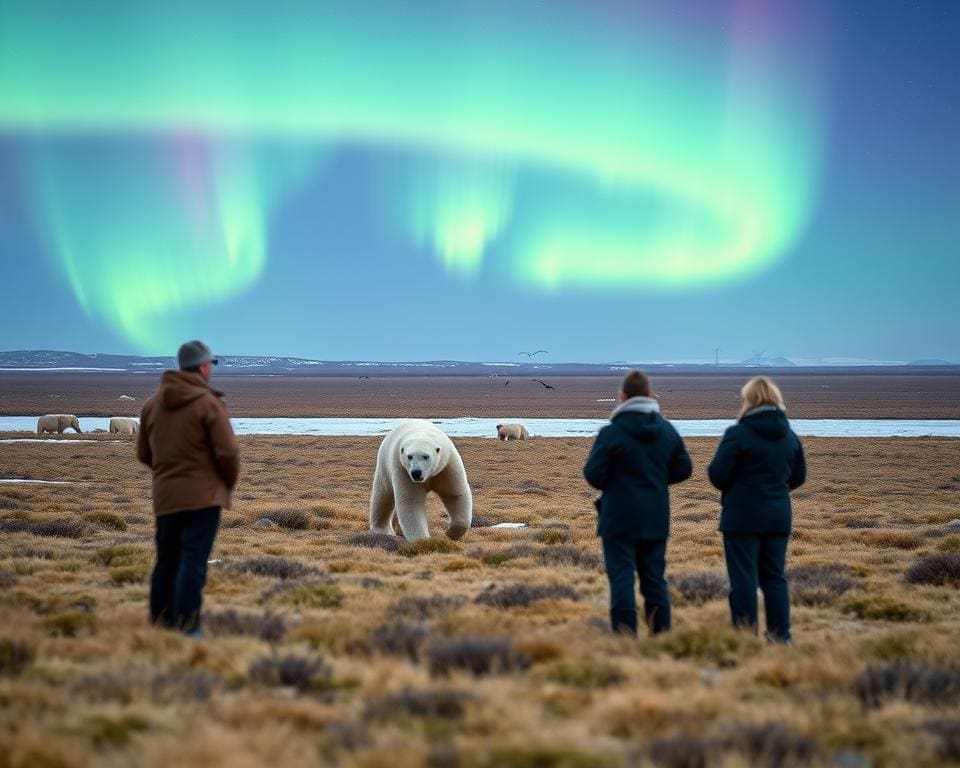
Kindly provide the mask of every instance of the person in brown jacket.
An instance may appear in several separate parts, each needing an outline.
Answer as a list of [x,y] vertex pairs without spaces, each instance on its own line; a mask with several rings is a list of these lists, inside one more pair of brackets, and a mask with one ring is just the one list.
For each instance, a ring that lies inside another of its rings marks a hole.
[[179,370],[164,371],[157,392],[146,401],[142,409],[137,444],[137,458],[151,469],[153,507],[156,518],[156,564],[151,578],[150,613],[154,624],[182,630],[189,635],[200,636],[200,611],[209,557],[219,524],[221,508],[231,508],[231,494],[239,473],[239,449],[221,393],[209,386],[212,366],[218,364],[209,347],[200,341],[189,341],[180,346],[177,357]]

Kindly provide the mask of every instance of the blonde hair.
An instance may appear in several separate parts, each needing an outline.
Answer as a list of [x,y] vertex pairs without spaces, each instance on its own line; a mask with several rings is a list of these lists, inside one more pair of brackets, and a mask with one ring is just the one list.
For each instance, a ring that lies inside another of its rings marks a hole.
[[765,376],[758,376],[749,380],[741,389],[742,405],[737,417],[738,421],[749,411],[763,405],[772,405],[785,412],[786,408],[781,391],[771,379]]

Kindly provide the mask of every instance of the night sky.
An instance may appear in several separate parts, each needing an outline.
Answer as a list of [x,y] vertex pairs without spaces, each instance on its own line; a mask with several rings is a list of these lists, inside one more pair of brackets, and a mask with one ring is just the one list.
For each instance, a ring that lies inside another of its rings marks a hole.
[[0,349],[48,348],[89,352],[171,354],[184,338],[201,337],[223,354],[270,354],[332,359],[515,361],[518,350],[546,348],[552,361],[683,361],[742,360],[757,353],[799,361],[960,359],[960,3],[947,0],[560,2],[175,2],[151,4],[6,0],[0,6],[0,293],[4,308]]

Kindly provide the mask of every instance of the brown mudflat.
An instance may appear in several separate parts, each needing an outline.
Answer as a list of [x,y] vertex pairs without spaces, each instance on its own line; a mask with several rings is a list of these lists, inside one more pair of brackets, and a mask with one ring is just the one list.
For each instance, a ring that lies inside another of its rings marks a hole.
[[[221,375],[213,383],[225,392],[231,415],[257,417],[446,417],[469,416],[501,418],[567,417],[604,417],[610,412],[620,376],[541,376],[551,390],[527,378],[472,376],[388,377],[357,378],[353,377]],[[960,418],[960,373],[946,371],[939,373],[785,373],[778,375],[792,418]],[[144,399],[156,388],[158,374],[128,374],[0,373],[0,415],[29,415],[53,412],[66,412],[92,416],[137,415]],[[750,372],[716,375],[696,374],[654,375],[654,384],[666,415],[675,418],[731,418],[738,406],[738,392]],[[117,399],[122,395],[135,397],[133,401]]]
[[607,590],[594,531],[593,493],[580,478],[589,440],[535,438],[525,442],[457,439],[474,491],[477,523],[524,522],[520,531],[473,527],[459,543],[445,540],[440,504],[428,505],[434,539],[415,546],[363,537],[377,438],[242,437],[243,470],[234,509],[224,515],[205,594],[207,640],[196,641],[146,626],[153,528],[148,498],[149,476],[133,459],[133,439],[100,437],[89,444],[0,444],[0,477],[73,481],[63,486],[0,485],[0,750],[8,765],[279,766],[511,766],[830,765],[841,752],[850,765],[938,765],[946,763],[960,717],[959,582],[910,584],[904,574],[933,556],[958,557],[960,537],[950,522],[960,516],[960,441],[943,439],[807,439],[810,482],[795,495],[795,533],[790,548],[795,646],[782,648],[729,628],[716,494],[703,477],[715,440],[689,440],[696,475],[675,489],[668,570],[674,601],[674,632],[659,638],[621,639],[606,631]]

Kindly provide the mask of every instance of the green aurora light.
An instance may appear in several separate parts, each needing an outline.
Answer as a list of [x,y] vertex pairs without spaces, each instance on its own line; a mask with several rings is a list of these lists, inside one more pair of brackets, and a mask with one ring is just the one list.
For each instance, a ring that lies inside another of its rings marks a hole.
[[[703,33],[651,12],[648,25],[623,29],[598,23],[585,10],[554,14],[543,4],[329,3],[188,3],[66,2],[10,0],[0,5],[0,130],[36,138],[36,193],[59,263],[83,307],[102,316],[146,350],[170,341],[153,320],[244,291],[264,270],[270,216],[318,166],[316,148],[343,142],[390,146],[410,153],[410,163],[389,182],[392,212],[408,239],[433,249],[450,271],[464,278],[477,274],[492,248],[502,255],[507,278],[546,290],[675,289],[742,278],[773,263],[800,235],[813,204],[821,155],[817,50],[786,39],[791,16],[780,3],[735,2],[728,35]],[[47,148],[43,136],[66,134],[161,137],[157,153],[120,148],[101,157],[98,167]],[[175,137],[199,137],[202,184],[185,189],[178,171]]]

